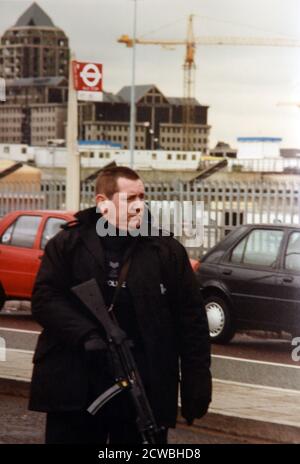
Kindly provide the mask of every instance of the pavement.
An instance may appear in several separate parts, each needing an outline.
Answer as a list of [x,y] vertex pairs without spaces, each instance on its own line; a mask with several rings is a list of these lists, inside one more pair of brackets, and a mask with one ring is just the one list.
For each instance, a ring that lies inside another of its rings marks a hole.
[[[25,396],[21,396],[20,391],[17,396],[0,394],[0,415],[1,419],[0,438],[0,444],[40,444],[44,443],[45,418],[45,414],[29,411],[27,409],[28,400]],[[226,434],[216,431],[212,431],[207,428],[203,429],[196,425],[190,427],[178,422],[176,429],[170,429],[168,436],[169,444],[249,444],[253,442],[252,438],[243,437],[239,437],[226,433]],[[3,448],[0,446],[0,455],[2,459]]]
[[[205,418],[198,422],[202,427],[215,430],[220,432],[226,430],[235,436],[244,435],[245,427],[254,438],[261,439],[262,436],[271,441],[285,443],[300,443],[300,391],[267,386],[249,384],[227,380],[213,379],[213,400],[209,409],[209,413]],[[10,393],[15,390],[20,395],[17,384],[22,385],[24,395],[27,395],[32,369],[32,351],[17,349],[6,349],[6,362],[0,362],[0,393]]]
[[[284,364],[225,356],[215,354],[212,358],[213,390],[213,399],[207,415],[195,423],[195,427],[205,431],[219,433],[227,433],[236,438],[249,437],[255,442],[278,443],[300,443],[300,364]],[[32,369],[32,357],[38,331],[19,331],[17,344],[10,338],[15,330],[1,328],[0,334],[7,342],[6,350],[2,352],[2,362],[0,344],[0,394],[13,395],[27,397]]]

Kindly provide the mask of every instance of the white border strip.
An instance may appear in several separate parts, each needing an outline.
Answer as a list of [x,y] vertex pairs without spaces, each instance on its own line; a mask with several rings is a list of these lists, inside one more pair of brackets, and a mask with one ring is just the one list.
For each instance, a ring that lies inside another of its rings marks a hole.
[[300,369],[300,364],[299,366],[288,364],[279,363],[273,362],[263,361],[246,358],[242,358],[238,357],[221,355],[216,355],[212,354],[211,357],[213,358],[217,358],[243,362],[254,363],[258,364],[267,365],[279,367],[285,367],[297,369]]
[[252,384],[233,381],[229,380],[225,380],[214,378],[213,377],[213,382],[235,385],[236,386],[249,388],[256,389],[258,388],[267,390],[280,392],[285,393],[289,393],[294,394],[300,397],[300,392],[299,390],[287,389],[279,387],[263,386],[265,385],[257,384]]
[[0,382],[2,379],[7,380],[20,381],[28,383],[32,382],[31,381],[31,377],[30,379],[26,378],[13,376],[1,375],[0,378]]
[[248,416],[243,414],[237,413],[229,413],[223,410],[213,408],[209,408],[208,413],[217,414],[223,416],[234,418],[243,419],[250,421],[256,421],[261,422],[267,424],[275,424],[281,426],[289,426],[300,430],[300,426],[296,423],[291,421],[285,420],[268,419],[264,418],[261,416]]
[[34,334],[40,335],[41,331],[33,331],[29,330],[15,329],[11,328],[3,327],[0,326],[0,331],[7,331],[19,333]]
[[34,351],[30,350],[26,350],[14,348],[6,348],[6,352],[15,352],[20,353],[33,355],[34,353]]

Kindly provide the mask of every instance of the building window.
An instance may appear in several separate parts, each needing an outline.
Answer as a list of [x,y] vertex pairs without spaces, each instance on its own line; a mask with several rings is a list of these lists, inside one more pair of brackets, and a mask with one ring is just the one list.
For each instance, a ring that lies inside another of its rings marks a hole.
[[152,154],[152,159],[155,160],[157,159],[157,154],[155,153]]
[[168,160],[172,160],[172,155],[171,154],[167,154],[167,158]]

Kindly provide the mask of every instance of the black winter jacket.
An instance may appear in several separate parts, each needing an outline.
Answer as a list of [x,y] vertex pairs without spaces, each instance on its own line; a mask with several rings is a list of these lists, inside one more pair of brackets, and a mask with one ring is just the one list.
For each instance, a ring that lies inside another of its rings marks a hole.
[[[198,405],[208,405],[211,399],[210,346],[207,319],[201,295],[185,249],[174,237],[159,236],[155,237],[141,237],[134,252],[127,280],[127,285],[131,293],[145,350],[148,377],[151,379],[147,394],[158,424],[172,427],[176,425],[179,376],[179,362],[181,374],[180,386],[182,411],[195,410],[196,418]],[[32,300],[32,313],[34,318],[44,329],[39,337],[33,360],[34,364],[31,386],[29,409],[43,412],[81,410],[88,406],[88,379],[90,374],[83,347],[83,340],[90,331],[99,329],[98,323],[89,312],[70,291],[71,287],[94,277],[103,291],[105,281],[104,264],[104,255],[100,240],[96,233],[96,222],[99,217],[94,207],[77,213],[77,222],[68,226],[48,242],[34,288]],[[107,379],[103,373],[103,390],[107,387]],[[162,295],[161,282],[168,290]]]

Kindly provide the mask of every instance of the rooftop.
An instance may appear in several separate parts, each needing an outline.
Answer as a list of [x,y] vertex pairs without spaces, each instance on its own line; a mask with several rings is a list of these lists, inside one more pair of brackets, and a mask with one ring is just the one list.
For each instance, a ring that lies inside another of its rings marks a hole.
[[38,78],[32,77],[24,78],[8,79],[7,82],[7,87],[26,87],[47,86],[56,87],[63,84],[67,85],[67,79],[63,76],[54,76],[52,77],[44,77]]
[[26,27],[30,26],[35,27],[56,27],[51,19],[38,4],[34,2],[19,18],[14,27]]
[[[156,87],[152,84],[148,84],[150,85],[136,85],[135,88],[135,101],[136,103],[150,90],[154,87]],[[131,86],[125,86],[116,94],[124,101],[130,103],[131,95]]]
[[239,142],[281,142],[282,140],[282,138],[272,137],[238,137],[237,140]]
[[[168,97],[162,94],[157,87],[153,84],[149,84],[145,85],[135,85],[135,103],[137,103],[153,88],[161,94],[169,104],[178,106],[182,105],[186,103],[188,99],[179,97]],[[123,102],[130,103],[131,99],[131,86],[124,86],[116,95],[119,99],[119,101]],[[190,100],[193,105],[199,105],[199,102],[194,98]]]

